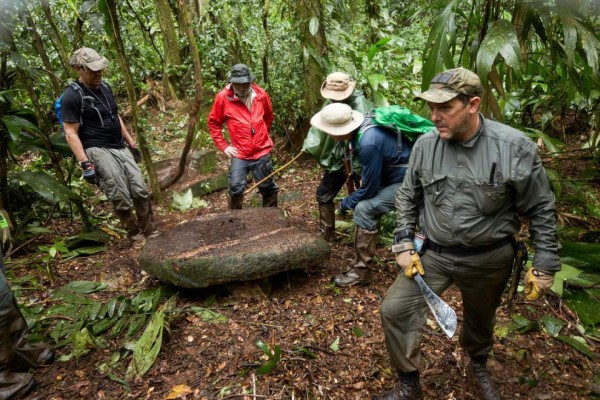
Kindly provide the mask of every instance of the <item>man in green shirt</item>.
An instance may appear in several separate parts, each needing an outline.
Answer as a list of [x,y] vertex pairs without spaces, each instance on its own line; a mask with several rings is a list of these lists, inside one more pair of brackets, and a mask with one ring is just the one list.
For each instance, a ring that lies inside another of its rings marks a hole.
[[[398,265],[403,271],[389,289],[380,310],[388,352],[399,379],[394,389],[375,398],[389,400],[421,399],[423,395],[420,387],[419,370],[421,332],[426,319],[427,306],[413,277],[419,273],[433,291],[440,294],[454,282],[461,291],[463,307],[463,326],[460,336],[460,343],[470,358],[466,376],[482,398],[488,400],[502,399],[486,369],[486,362],[492,347],[496,310],[510,275],[515,253],[514,236],[521,228],[520,216],[528,219],[533,246],[536,250],[533,265],[525,276],[525,292],[528,299],[535,300],[553,285],[554,275],[561,268],[555,203],[555,199],[534,143],[518,130],[484,118],[479,111],[483,89],[478,76],[462,67],[435,75],[429,89],[417,97],[427,102],[436,131],[421,136],[413,148],[406,177],[396,196],[397,222],[393,251]],[[412,244],[417,226],[428,238],[426,249],[416,252]]]

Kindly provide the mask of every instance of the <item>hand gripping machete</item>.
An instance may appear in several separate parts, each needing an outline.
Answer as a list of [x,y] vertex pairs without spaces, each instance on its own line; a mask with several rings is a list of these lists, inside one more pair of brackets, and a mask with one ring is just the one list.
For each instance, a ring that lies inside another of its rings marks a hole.
[[429,288],[423,279],[420,274],[415,274],[414,279],[418,285],[424,297],[427,304],[431,310],[436,320],[446,335],[450,338],[452,338],[457,328],[457,317],[455,311],[446,303]]

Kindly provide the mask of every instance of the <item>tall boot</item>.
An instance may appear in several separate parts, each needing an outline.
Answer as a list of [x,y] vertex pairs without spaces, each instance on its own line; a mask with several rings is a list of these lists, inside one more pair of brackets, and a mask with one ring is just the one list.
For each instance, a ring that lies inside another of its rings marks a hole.
[[149,196],[145,198],[136,198],[133,200],[137,218],[137,223],[142,233],[146,236],[151,236],[157,233],[157,229],[153,217],[153,212]]
[[0,331],[0,400],[17,398],[25,395],[31,391],[35,385],[35,380],[32,374],[26,373],[13,372],[9,366],[13,363],[14,357],[14,351],[12,341],[8,330],[2,328]]
[[271,192],[271,193],[263,195],[262,198],[263,202],[262,206],[265,207],[277,207],[278,205],[278,192]]
[[14,352],[13,361],[9,368],[15,371],[27,371],[31,368],[36,368],[42,365],[49,365],[53,363],[55,358],[55,354],[51,346],[45,344],[29,345],[26,340],[27,324],[14,298],[13,299],[13,305],[7,316],[8,324],[8,331],[11,338],[13,351]]
[[141,241],[143,237],[140,232],[136,219],[131,209],[124,210],[120,210],[114,209],[115,213],[119,219],[123,228],[126,230],[128,239],[132,242]]
[[335,232],[335,206],[332,202],[331,204],[319,203],[320,229],[322,238],[327,241],[331,241]]
[[230,193],[229,209],[231,210],[238,209],[242,209],[243,205],[244,197],[243,193],[236,195],[231,195]]
[[357,226],[355,233],[355,242],[356,260],[355,264],[347,269],[341,274],[335,276],[333,280],[337,287],[347,287],[357,285],[366,285],[370,283],[371,277],[371,271],[374,260],[374,255],[379,238],[379,233],[378,229],[370,231]]

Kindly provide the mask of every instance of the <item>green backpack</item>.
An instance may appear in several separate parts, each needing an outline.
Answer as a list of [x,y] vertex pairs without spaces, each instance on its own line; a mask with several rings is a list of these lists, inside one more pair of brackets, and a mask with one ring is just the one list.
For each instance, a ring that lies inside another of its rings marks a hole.
[[[421,134],[427,133],[435,129],[435,125],[431,121],[416,114],[406,108],[395,105],[383,107],[373,109],[367,117],[371,119],[372,124],[384,127],[401,134],[413,144]],[[360,129],[364,131],[365,129]]]

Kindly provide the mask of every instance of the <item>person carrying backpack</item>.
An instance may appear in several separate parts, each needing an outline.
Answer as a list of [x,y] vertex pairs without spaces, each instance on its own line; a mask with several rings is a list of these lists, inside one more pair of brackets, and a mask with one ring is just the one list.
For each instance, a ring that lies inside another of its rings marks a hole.
[[353,110],[349,105],[341,103],[333,103],[326,106],[311,118],[311,125],[331,136],[335,141],[343,141],[362,164],[361,187],[343,199],[339,207],[341,213],[354,209],[353,220],[356,226],[355,239],[356,262],[334,277],[333,281],[337,286],[346,287],[357,285],[365,285],[370,283],[374,260],[374,255],[379,238],[379,221],[384,214],[394,209],[396,191],[403,181],[412,145],[394,131],[388,128],[375,124],[361,113]]
[[[344,142],[335,140],[329,135],[314,127],[311,127],[303,144],[302,151],[311,155],[323,169],[322,178],[316,190],[316,198],[319,209],[319,227],[322,237],[328,241],[332,241],[335,231],[335,207],[334,200],[346,182],[350,193],[358,184],[361,168],[357,159],[352,159]],[[373,108],[373,104],[366,98],[362,90],[356,88],[356,81],[352,80],[349,75],[343,72],[333,72],[327,76],[321,87],[320,92],[322,96],[326,100],[324,106],[334,103],[342,103],[348,105],[354,110],[366,115]]]
[[[82,47],[73,53],[68,63],[79,73],[79,79],[67,87],[60,99],[60,118],[69,147],[79,162],[83,172],[83,177],[90,183],[98,185],[108,199],[112,202],[115,213],[126,231],[129,242],[141,244],[145,237],[159,234],[154,223],[151,204],[144,180],[135,158],[141,158],[141,154],[118,112],[118,108],[111,89],[102,79],[102,73],[109,63],[107,59],[89,47]],[[137,213],[134,217],[133,210]]]

